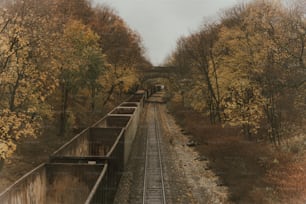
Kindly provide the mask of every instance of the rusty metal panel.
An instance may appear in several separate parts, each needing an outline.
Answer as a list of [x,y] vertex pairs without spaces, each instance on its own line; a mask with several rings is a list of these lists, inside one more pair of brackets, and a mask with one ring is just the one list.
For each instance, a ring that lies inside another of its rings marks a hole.
[[123,115],[117,116],[111,115],[107,115],[107,116],[103,118],[104,119],[98,121],[98,122],[93,125],[93,127],[106,128],[123,128],[127,126],[132,116],[130,115]]
[[89,155],[89,139],[88,141],[89,133],[89,128],[86,129],[78,134],[73,138],[62,146],[56,151],[51,155],[62,155],[66,156],[77,155]]
[[22,177],[0,194],[0,203],[3,204],[13,204],[26,203],[24,204],[33,203],[45,203],[46,201],[46,172],[44,168],[44,165],[40,165]]
[[124,115],[116,115],[110,114],[106,117],[107,125],[113,127],[113,126],[118,127],[116,126],[122,127],[125,129],[124,136],[124,164],[126,165],[128,161],[133,142],[134,141],[138,125],[139,119],[139,108],[137,108],[135,114],[133,115],[128,116]]
[[95,156],[107,155],[111,149],[113,145],[117,145],[115,143],[118,137],[120,137],[123,133],[122,128],[90,128],[90,132],[89,136],[90,140],[89,144],[90,154],[88,155],[97,155]]
[[38,204],[61,203],[71,203],[80,204],[85,202],[96,184],[100,175],[101,175],[104,165],[71,164],[42,164],[27,174],[17,181],[0,195],[0,204]]
[[115,114],[116,116],[116,114],[123,115],[127,114],[129,115],[133,115],[135,113],[136,109],[135,107],[118,107],[116,108],[112,111],[110,113],[111,115]]
[[109,115],[106,119],[107,127],[127,127],[129,122],[130,122],[131,116],[117,116]]
[[82,134],[70,141],[66,144],[61,147],[59,151],[57,151],[50,156],[51,160],[54,161],[54,158],[59,157],[63,159],[66,157],[83,157],[100,156],[102,157],[107,155],[114,145],[116,145],[116,141],[118,137],[122,137],[124,130],[121,128],[96,128],[92,127],[94,128],[89,128],[86,132],[86,134]]
[[47,180],[48,178],[47,186],[46,203],[71,203],[82,204],[86,201],[102,170],[101,166],[96,165],[62,164],[57,165],[55,164],[47,164]]
[[121,104],[120,103],[120,107],[138,107],[139,106],[138,102],[125,102]]

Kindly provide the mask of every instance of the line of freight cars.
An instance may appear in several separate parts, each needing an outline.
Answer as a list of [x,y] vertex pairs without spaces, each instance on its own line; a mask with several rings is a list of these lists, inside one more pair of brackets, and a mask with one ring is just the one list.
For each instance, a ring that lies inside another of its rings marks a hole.
[[157,88],[152,88],[146,90],[138,91],[132,96],[90,127],[86,128],[61,147],[50,156],[49,162],[42,164],[22,177],[0,194],[0,204],[6,204],[85,204],[109,204],[113,202],[122,173],[127,163],[131,149],[136,133],[145,99],[155,92]]

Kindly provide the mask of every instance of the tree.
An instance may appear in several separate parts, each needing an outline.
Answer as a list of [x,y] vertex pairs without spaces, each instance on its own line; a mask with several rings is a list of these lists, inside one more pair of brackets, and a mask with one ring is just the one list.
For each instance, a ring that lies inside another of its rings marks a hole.
[[[63,52],[61,57],[60,74],[61,106],[60,121],[60,134],[64,136],[67,130],[67,125],[73,125],[68,123],[69,116],[72,120],[76,115],[72,113],[68,115],[69,104],[73,104],[73,102],[68,100],[79,94],[80,88],[83,87],[89,88],[92,112],[94,111],[95,105],[95,99],[97,88],[99,88],[98,80],[99,76],[103,73],[104,65],[103,59],[104,57],[100,48],[99,49],[98,41],[99,37],[87,26],[76,20],[70,20],[65,26],[61,47],[66,50],[64,54]],[[73,124],[73,121],[69,122]]]
[[[62,0],[48,1],[24,0],[8,1],[4,0],[0,2],[3,7],[0,12],[0,154],[0,158],[7,158],[15,150],[17,141],[23,137],[39,135],[44,123],[56,123],[58,118],[54,116],[58,110],[60,117],[60,133],[64,136],[72,125],[86,125],[90,119],[81,120],[84,115],[91,117],[108,103],[114,94],[128,93],[138,82],[138,77],[135,70],[148,62],[145,58],[139,35],[128,27],[121,18],[105,8],[93,9],[89,0],[71,1],[67,2]],[[109,17],[100,22],[100,18],[105,14]],[[111,45],[110,41],[120,43]],[[91,116],[85,112],[92,112]]]
[[17,1],[12,5],[7,5],[7,9],[1,10],[0,19],[0,41],[1,45],[0,50],[0,121],[1,127],[0,134],[0,157],[3,159],[9,157],[16,147],[16,143],[20,138],[30,136],[35,137],[41,130],[43,120],[52,116],[51,106],[44,101],[56,90],[57,79],[55,75],[56,72],[51,65],[55,63],[46,48],[53,47],[50,42],[53,38],[49,35],[48,25],[49,19],[47,15],[34,17],[41,8],[33,6],[30,1]]
[[306,37],[305,16],[305,7],[294,7],[290,10],[279,2],[266,0],[255,0],[249,3],[238,5],[224,13],[219,24],[213,24],[202,27],[199,31],[179,40],[176,51],[171,55],[172,64],[192,74],[190,75],[194,82],[189,96],[192,100],[192,106],[199,111],[208,111],[211,121],[222,120],[227,124],[241,127],[245,135],[249,138],[253,138],[260,129],[267,131],[268,138],[276,145],[280,143],[283,136],[288,133],[288,129],[297,129],[296,124],[305,119],[303,115],[305,102],[302,98],[306,98],[303,89],[305,85],[305,41]]
[[[123,20],[117,15],[115,11],[110,8],[106,6],[98,6],[95,10],[95,17],[92,22],[92,27],[95,32],[101,37],[99,42],[102,49],[106,56],[107,62],[112,65],[113,71],[116,76],[117,80],[122,81],[125,90],[128,90],[137,84],[139,76],[138,77],[137,69],[141,68],[143,65],[147,66],[148,62],[143,55],[144,55],[144,49],[141,44],[141,39],[139,35],[134,31],[129,28]],[[121,88],[117,89],[119,96],[120,94],[120,89]],[[128,80],[125,82],[121,80]]]
[[[195,96],[193,99],[192,106],[196,109],[200,111],[207,110],[211,123],[221,122],[220,95],[218,78],[217,73],[217,66],[215,56],[214,54],[215,44],[217,41],[217,36],[214,34],[218,32],[218,26],[214,25],[205,25],[200,31],[190,36],[179,41],[177,46],[178,50],[174,55],[175,56],[175,61],[173,64],[179,68],[181,73],[188,71],[193,80],[200,83],[194,83],[194,87],[191,91],[190,97]],[[196,95],[191,93],[198,93]]]
[[[265,128],[268,132],[269,137],[274,144],[280,144],[280,139],[284,134],[284,130],[289,129],[287,125],[290,119],[287,111],[295,112],[296,107],[288,98],[296,98],[293,88],[296,84],[300,84],[302,80],[298,79],[303,76],[301,71],[303,66],[304,54],[304,42],[305,38],[301,32],[302,26],[296,26],[298,21],[291,17],[288,12],[280,3],[265,1],[255,1],[243,7],[238,8],[245,8],[239,12],[231,12],[236,14],[233,23],[228,23],[224,24],[220,36],[220,45],[219,49],[221,54],[222,68],[222,72],[227,75],[231,73],[231,78],[225,86],[231,87],[239,80],[247,81],[246,85],[251,84],[252,89],[256,91],[259,101],[253,105],[258,108],[257,114],[261,116],[264,114]],[[229,114],[228,106],[226,112],[231,119],[239,118],[242,122],[244,117]],[[236,89],[236,93],[244,86],[243,90],[249,91],[250,87],[239,85]],[[260,120],[251,120],[257,123],[256,128],[264,122]],[[240,94],[241,101],[244,101],[244,94]]]

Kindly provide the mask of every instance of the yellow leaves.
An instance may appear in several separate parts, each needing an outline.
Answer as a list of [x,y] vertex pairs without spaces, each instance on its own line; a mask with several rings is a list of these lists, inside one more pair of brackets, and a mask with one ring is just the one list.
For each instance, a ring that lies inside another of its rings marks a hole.
[[[16,143],[21,137],[25,137],[30,136],[35,137],[35,136],[37,132],[37,128],[39,125],[39,121],[32,119],[32,115],[25,112],[13,112],[8,109],[4,109],[0,111],[0,158],[4,159],[8,157],[15,151],[16,147]],[[33,109],[29,109],[29,111],[34,111],[35,109],[34,107]]]
[[256,134],[258,129],[260,128],[260,122],[264,115],[263,104],[265,99],[261,95],[261,89],[250,83],[245,80],[244,82],[233,82],[225,96],[223,101],[222,101],[224,108],[225,119],[226,123],[232,126],[238,126],[242,127],[248,125],[250,133]]
[[66,50],[64,53],[59,50],[59,54],[63,69],[68,71],[75,72],[79,72],[81,68],[87,67],[90,62],[90,58],[98,53],[102,55],[98,42],[99,38],[97,34],[92,31],[89,27],[83,24],[79,21],[73,20],[69,20],[65,26],[64,33],[61,44],[62,50]]
[[35,113],[37,111],[36,107],[29,107],[27,111],[30,113]]
[[[54,98],[49,96],[61,96],[62,89],[58,89],[60,84],[67,92],[67,105],[69,111],[77,111],[77,105],[69,99],[81,94],[81,98],[95,98],[95,94],[104,101],[103,97],[114,86],[114,92],[119,91],[127,92],[138,81],[138,77],[134,69],[139,61],[141,49],[138,36],[130,30],[120,18],[114,14],[112,22],[107,25],[102,22],[94,22],[87,26],[80,20],[72,20],[76,16],[63,15],[56,8],[60,2],[52,2],[52,8],[48,7],[49,1],[45,1],[33,6],[30,1],[24,1],[21,6],[14,2],[7,13],[0,10],[0,122],[1,133],[0,139],[7,143],[1,142],[0,157],[5,158],[14,150],[14,144],[22,137],[35,136],[40,129],[42,118],[51,119],[54,113],[53,106],[56,110],[61,104],[60,97]],[[106,58],[101,49],[105,45],[112,48],[108,58],[119,59],[111,62],[113,66],[107,65]],[[98,35],[90,28],[95,24],[111,31],[111,36],[103,32]],[[77,121],[76,114],[72,113],[68,120],[72,124]],[[115,43],[99,38],[103,36],[109,39],[115,39],[116,46],[108,43]],[[125,44],[123,49],[118,51],[117,45]],[[94,21],[90,16],[85,22]],[[55,11],[56,15],[50,15]],[[88,111],[84,106],[84,112]]]
[[104,88],[109,89],[109,87],[113,86],[118,90],[126,92],[134,85],[138,83],[139,78],[134,68],[130,67],[120,67],[114,68],[113,66],[109,65],[108,65],[103,73],[104,74],[100,76],[98,80],[99,82]]
[[45,101],[45,97],[41,95],[40,98],[40,99],[43,103]]
[[[0,90],[1,95],[0,102],[1,107],[0,112],[0,158],[8,158],[16,148],[16,144],[20,138],[30,136],[35,137],[38,133],[40,129],[41,118],[50,115],[50,107],[44,104],[48,96],[53,93],[57,85],[55,66],[50,66],[48,61],[55,60],[45,50],[53,48],[48,45],[57,46],[54,42],[50,43],[47,34],[42,35],[43,30],[47,25],[38,25],[40,21],[38,18],[30,18],[30,11],[24,15],[22,19],[16,13],[16,16],[6,16],[10,21],[0,34]],[[42,29],[33,31],[36,27],[40,27]],[[4,25],[0,23],[0,30]],[[4,20],[0,22],[6,23]]]
[[138,78],[136,73],[135,70],[131,69],[124,69],[126,70],[121,70],[121,73],[118,75],[122,77],[117,78],[117,81],[122,83],[122,90],[126,92],[134,85],[138,82]]
[[206,89],[206,88],[205,84],[199,82],[195,84],[191,90],[186,93],[184,97],[189,99],[191,104],[191,106],[197,111],[202,112],[207,107],[206,100],[206,95],[204,94]]
[[15,144],[10,140],[6,141],[8,140],[2,140],[0,137],[0,159],[5,159],[11,156],[12,154],[16,149],[16,144]]
[[79,49],[84,49],[84,47],[91,46],[97,46],[97,43],[99,39],[99,36],[90,29],[90,28],[79,21],[73,20],[71,20],[66,24],[64,32],[64,38],[72,43],[72,46],[75,46],[81,48]]

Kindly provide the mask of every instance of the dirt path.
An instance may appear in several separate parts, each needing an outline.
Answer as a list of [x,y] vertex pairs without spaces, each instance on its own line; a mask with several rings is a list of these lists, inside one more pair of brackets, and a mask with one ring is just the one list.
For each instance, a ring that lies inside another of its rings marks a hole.
[[[165,175],[166,195],[167,203],[171,204],[184,203],[182,204],[227,203],[227,199],[228,195],[226,187],[220,185],[221,183],[217,176],[209,169],[209,161],[205,158],[200,158],[198,154],[190,147],[186,145],[189,141],[189,138],[175,122],[174,118],[167,113],[166,104],[160,104],[158,108],[162,132],[162,145],[163,163]],[[145,133],[148,126],[147,122],[149,117],[151,117],[149,108],[150,106],[146,105],[142,120],[143,122],[140,124],[128,166],[122,177],[115,203],[121,204],[128,203],[134,204],[138,203],[142,203],[143,173],[144,163]],[[162,97],[159,92],[156,96]]]

